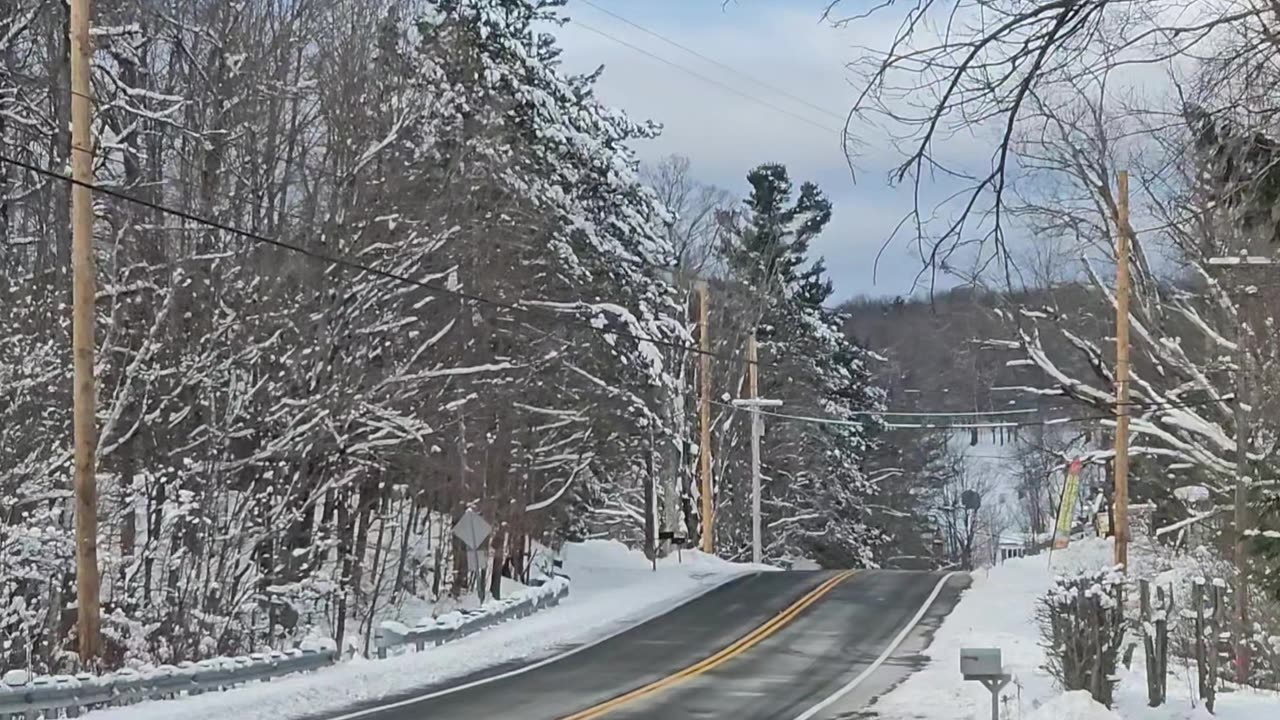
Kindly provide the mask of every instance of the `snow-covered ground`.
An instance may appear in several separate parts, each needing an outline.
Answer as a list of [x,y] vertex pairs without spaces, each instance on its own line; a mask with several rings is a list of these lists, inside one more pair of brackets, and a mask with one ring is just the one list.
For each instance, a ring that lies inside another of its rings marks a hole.
[[878,701],[872,709],[882,718],[896,720],[987,720],[990,716],[990,694],[981,685],[963,681],[958,667],[961,647],[999,647],[1014,679],[1002,695],[1002,717],[1006,720],[1202,720],[1273,720],[1280,717],[1280,695],[1245,693],[1220,693],[1216,717],[1207,713],[1193,697],[1194,678],[1180,671],[1168,679],[1169,703],[1159,708],[1146,708],[1144,666],[1140,647],[1129,671],[1122,670],[1115,711],[1109,711],[1076,694],[1063,695],[1043,668],[1045,658],[1034,613],[1037,600],[1048,588],[1054,576],[1109,566],[1112,559],[1111,541],[1094,538],[1074,542],[1069,549],[1053,554],[1051,568],[1047,554],[1019,559],[974,574],[973,584],[940,628],[927,651],[928,665]]
[[643,555],[615,542],[592,541],[567,547],[563,572],[571,578],[571,593],[562,604],[519,621],[504,624],[443,646],[381,660],[352,660],[318,672],[212,694],[169,701],[158,701],[89,713],[91,720],[169,720],[180,715],[185,720],[287,720],[402,694],[410,690],[464,676],[505,662],[549,656],[564,648],[601,639],[661,613],[740,574],[767,568],[731,563],[693,551],[684,551],[682,563],[674,557],[659,561],[656,573]]

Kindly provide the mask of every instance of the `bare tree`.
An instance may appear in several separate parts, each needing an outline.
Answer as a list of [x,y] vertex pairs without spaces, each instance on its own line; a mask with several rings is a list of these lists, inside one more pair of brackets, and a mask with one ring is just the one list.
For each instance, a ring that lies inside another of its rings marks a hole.
[[[824,16],[837,27],[900,12],[898,31],[885,47],[867,48],[851,65],[862,86],[850,116],[881,126],[903,150],[904,159],[891,175],[891,181],[912,184],[917,204],[907,221],[927,268],[935,272],[953,263],[955,253],[975,247],[980,271],[997,262],[1004,266],[1002,279],[1010,288],[1016,284],[1009,234],[1012,187],[1016,179],[1017,140],[1037,98],[1070,97],[1073,86],[1117,68],[1136,73],[1181,68],[1175,60],[1195,57],[1212,46],[1227,63],[1241,69],[1276,51],[1269,28],[1278,10],[1269,0],[1190,2],[1183,0],[963,0],[953,3],[925,0],[908,3],[882,2],[867,10],[853,8],[851,2],[831,1]],[[986,167],[967,167],[949,162],[944,150],[949,140],[974,133],[993,135],[995,145]],[[951,187],[944,213],[923,206],[922,184],[932,177],[944,178]]]
[[673,215],[667,233],[674,252],[678,271],[683,275],[696,276],[716,274],[720,271],[718,253],[722,229],[720,214],[731,210],[732,198],[727,190],[699,181],[693,176],[691,159],[680,155],[671,155],[642,168],[641,176]]

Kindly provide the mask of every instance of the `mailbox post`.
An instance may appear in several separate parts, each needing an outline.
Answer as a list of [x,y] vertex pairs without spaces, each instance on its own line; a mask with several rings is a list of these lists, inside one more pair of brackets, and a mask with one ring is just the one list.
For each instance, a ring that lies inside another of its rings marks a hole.
[[1011,675],[1003,669],[1001,649],[995,648],[963,648],[961,652],[960,662],[962,674],[965,680],[979,682],[990,691],[992,700],[992,720],[999,720],[999,692],[1011,681]]

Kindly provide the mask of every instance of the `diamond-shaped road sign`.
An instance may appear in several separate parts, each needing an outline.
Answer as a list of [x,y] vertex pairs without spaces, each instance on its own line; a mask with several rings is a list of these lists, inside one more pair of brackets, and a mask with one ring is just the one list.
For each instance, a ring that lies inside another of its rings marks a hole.
[[467,509],[453,528],[453,534],[461,540],[469,549],[474,550],[478,548],[491,533],[492,528],[482,517],[471,509]]

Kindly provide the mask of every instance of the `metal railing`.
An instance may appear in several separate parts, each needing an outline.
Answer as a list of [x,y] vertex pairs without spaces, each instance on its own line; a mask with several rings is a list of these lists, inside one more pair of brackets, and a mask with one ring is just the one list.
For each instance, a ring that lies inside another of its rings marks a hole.
[[217,658],[175,666],[165,665],[143,672],[127,669],[105,675],[65,675],[36,677],[22,684],[11,685],[0,682],[0,720],[36,720],[42,717],[57,717],[59,709],[68,717],[78,717],[82,712],[93,708],[126,705],[150,699],[165,699],[222,690],[256,681],[264,681],[287,674],[314,670],[333,664],[338,657],[335,650],[294,650],[286,652],[263,653],[233,658]]
[[[91,709],[127,705],[146,700],[168,699],[224,690],[256,681],[267,681],[289,674],[314,670],[334,664],[338,658],[337,650],[307,650],[255,654],[233,658],[218,658],[176,665],[163,665],[143,672],[127,669],[105,675],[65,675],[24,678],[22,683],[10,685],[16,673],[9,673],[0,684],[0,720],[37,720],[64,716],[74,718]],[[411,645],[420,650],[428,645],[436,646],[459,639],[508,620],[526,617],[541,609],[558,605],[569,589],[567,578],[557,577],[541,586],[527,589],[521,596],[470,611],[453,614],[408,628],[398,623],[386,622],[376,630],[375,643],[379,657],[386,657],[389,649]]]
[[462,611],[457,618],[446,618],[426,620],[411,628],[396,622],[383,622],[375,631],[375,646],[379,658],[385,658],[390,650],[410,646],[419,651],[428,646],[438,646],[467,636],[479,631],[510,620],[529,616],[541,609],[556,606],[569,592],[568,578],[558,577],[541,586],[528,589],[519,597],[500,602],[496,605],[470,612]]

